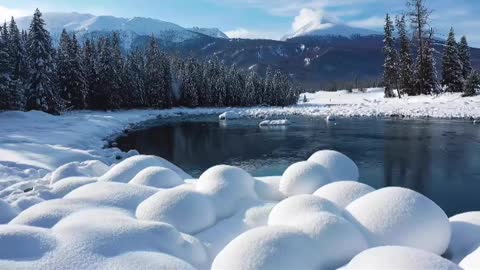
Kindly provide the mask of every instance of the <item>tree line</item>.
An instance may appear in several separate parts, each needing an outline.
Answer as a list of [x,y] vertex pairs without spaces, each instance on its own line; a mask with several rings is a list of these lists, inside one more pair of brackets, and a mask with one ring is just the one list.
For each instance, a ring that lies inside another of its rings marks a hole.
[[252,70],[239,69],[235,65],[227,66],[215,58],[205,61],[201,61],[191,58],[186,59],[166,54],[162,51],[156,39],[152,36],[145,48],[135,48],[123,53],[119,33],[113,32],[111,36],[101,37],[95,40],[87,38],[82,44],[74,34],[63,30],[58,47],[54,47],[50,33],[45,28],[45,23],[38,8],[34,15],[28,32],[19,30],[14,19],[0,27],[0,110],[39,110],[55,114],[68,110],[96,109],[101,110],[140,108],[150,108],[163,109],[175,106],[196,107],[219,107],[264,105],[275,106],[285,106],[297,103],[301,89],[291,81],[289,76],[278,70],[267,69],[263,77]]
[[[385,56],[383,77],[385,88],[385,97],[389,98],[397,96],[401,98],[405,94],[411,96],[425,94],[437,94],[443,92],[463,92],[465,96],[475,96],[480,84],[480,75],[472,69],[470,58],[470,49],[465,35],[457,44],[453,28],[451,28],[448,38],[444,46],[442,61],[442,76],[440,81],[437,74],[434,52],[436,53],[434,46],[434,32],[430,25],[430,19],[431,11],[426,7],[425,0],[407,0],[408,13],[396,17],[394,22],[390,15],[386,15],[384,31],[385,35],[383,52]],[[415,58],[412,49],[416,47]],[[410,30],[406,24],[410,24]],[[395,27],[397,36],[395,36]]]

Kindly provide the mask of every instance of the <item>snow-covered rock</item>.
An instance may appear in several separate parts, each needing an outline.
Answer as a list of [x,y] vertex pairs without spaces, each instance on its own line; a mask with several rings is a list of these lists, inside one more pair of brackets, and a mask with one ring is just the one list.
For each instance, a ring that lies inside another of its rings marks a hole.
[[256,178],[255,187],[256,192],[259,197],[260,198],[265,200],[274,201],[279,201],[285,198],[284,194],[280,192],[279,188],[281,177],[282,176],[273,176],[269,177],[258,177]]
[[150,220],[168,223],[172,225],[182,232],[190,234],[197,233],[213,225],[216,220],[216,214],[215,209],[209,196],[190,190],[179,187],[173,189],[161,190],[141,203],[136,210],[136,218],[143,220]]
[[334,181],[346,180],[353,181],[358,181],[359,177],[359,170],[357,166],[350,158],[343,154],[339,152],[331,150],[324,150],[314,153],[308,160],[308,161],[317,163],[323,166],[327,169],[331,176]]
[[374,191],[375,189],[365,184],[357,182],[351,181],[340,181],[338,182],[334,182],[326,185],[317,190],[313,195],[321,197],[329,200],[336,204],[339,208],[343,208],[347,207],[350,203],[363,196],[369,193]]
[[51,193],[55,196],[59,198],[64,197],[65,195],[78,188],[85,185],[96,182],[97,180],[96,178],[84,177],[69,177],[58,181],[54,183],[51,187]]
[[64,178],[83,176],[86,177],[97,177],[101,176],[105,173],[110,169],[107,165],[100,161],[96,160],[90,160],[92,161],[78,162],[74,162],[68,163],[64,165],[53,171],[50,177],[50,184],[53,184]]
[[168,161],[162,158],[154,156],[138,155],[140,156],[134,156],[124,160],[117,164],[106,173],[103,176],[99,177],[99,181],[116,182],[120,182],[127,183],[133,179],[137,174],[148,167],[162,167],[170,169],[176,173],[184,179],[188,179],[192,178],[192,177],[176,166]]
[[459,264],[460,267],[464,269],[462,270],[476,270],[480,269],[480,247],[470,254],[467,255]]
[[138,173],[129,183],[134,184],[147,186],[159,188],[170,188],[178,186],[184,183],[183,179],[176,173],[173,170],[161,167],[148,167]]
[[465,213],[459,214],[449,218],[452,230],[452,234],[450,244],[447,253],[450,259],[454,262],[458,263],[469,254],[471,253],[479,247],[480,247],[480,212],[469,212]]
[[408,189],[397,187],[388,187],[366,194],[353,202],[345,208],[348,212],[346,215],[352,222],[357,224],[365,236],[371,247],[389,245],[394,245],[405,246],[422,249],[440,255],[444,254],[450,242],[451,230],[450,224],[448,218],[443,210],[432,201],[423,195],[414,191]]
[[231,120],[238,119],[242,117],[239,113],[232,111],[228,111],[219,115],[219,120]]
[[75,199],[97,204],[99,206],[105,206],[121,208],[134,213],[138,205],[146,199],[156,193],[158,189],[144,186],[127,184],[114,182],[95,182],[78,188],[67,194],[64,198],[69,199]]
[[283,174],[280,182],[279,189],[282,193],[288,196],[303,194],[311,194],[324,185],[330,183],[331,179],[330,175],[326,168],[316,163],[308,161],[302,161],[289,166]]
[[317,269],[317,261],[318,255],[314,248],[312,239],[301,231],[291,227],[275,226],[267,226],[253,229],[237,237],[224,248],[216,257],[213,262],[211,270],[256,270],[271,269],[280,270],[284,269],[289,270],[293,269],[312,270]]
[[260,128],[261,127],[270,126],[285,126],[290,125],[290,121],[286,119],[282,119],[284,120],[265,120],[259,123]]
[[233,215],[243,202],[256,198],[257,196],[254,188],[255,184],[255,180],[252,176],[242,169],[236,167],[224,165],[219,165],[211,168],[204,172],[199,178],[195,185],[197,191],[204,194],[211,196],[218,218],[224,218]]
[[297,221],[307,216],[310,216],[314,214],[323,212],[327,212],[338,215],[342,214],[340,209],[333,203],[325,199],[312,195],[296,195],[298,196],[293,196],[286,199],[277,204],[272,210],[269,216],[268,223],[270,225],[294,225],[298,224]]
[[17,215],[17,211],[12,208],[8,203],[0,199],[0,224],[4,224],[9,222],[11,220]]
[[420,270],[461,270],[461,268],[455,264],[435,254],[422,250],[408,247],[396,246],[383,246],[369,249],[355,256],[346,267],[341,269],[348,270],[384,269],[407,270],[417,269]]

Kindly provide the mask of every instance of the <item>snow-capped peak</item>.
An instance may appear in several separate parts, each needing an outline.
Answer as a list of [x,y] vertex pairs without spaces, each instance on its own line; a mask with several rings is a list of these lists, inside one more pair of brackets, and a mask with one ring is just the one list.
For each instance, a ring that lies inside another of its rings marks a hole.
[[230,38],[227,35],[217,28],[207,28],[193,27],[188,30],[205,35],[216,38],[226,39]]

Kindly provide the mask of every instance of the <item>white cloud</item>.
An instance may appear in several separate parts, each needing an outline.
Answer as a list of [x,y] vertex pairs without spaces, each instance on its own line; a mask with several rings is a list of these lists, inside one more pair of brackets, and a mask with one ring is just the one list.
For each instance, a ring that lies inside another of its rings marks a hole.
[[225,32],[226,35],[231,38],[252,39],[268,39],[279,40],[282,35],[281,33],[264,31],[251,30],[240,27],[236,29],[228,31]]
[[316,10],[305,8],[300,10],[299,14],[294,18],[292,25],[292,29],[294,33],[302,29],[307,31],[323,29],[330,27],[332,24],[324,20],[325,16],[325,12],[322,10]]
[[9,21],[12,16],[15,17],[20,17],[28,15],[33,12],[27,10],[12,8],[8,8],[4,6],[0,6],[0,22]]
[[365,19],[353,21],[351,21],[347,23],[349,26],[361,28],[378,28],[383,26],[385,22],[385,19],[382,17],[374,16]]

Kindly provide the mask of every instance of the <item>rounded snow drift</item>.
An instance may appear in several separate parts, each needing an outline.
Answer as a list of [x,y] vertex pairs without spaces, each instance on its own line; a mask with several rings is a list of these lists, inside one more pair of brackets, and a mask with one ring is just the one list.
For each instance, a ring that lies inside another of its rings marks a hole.
[[52,173],[50,177],[50,184],[53,184],[63,179],[71,177],[77,177],[81,176],[86,177],[98,177],[104,174],[110,169],[107,165],[100,161],[96,160],[90,160],[92,161],[78,162],[72,162],[61,166],[54,171]]
[[16,225],[2,225],[0,228],[0,260],[12,260],[10,261],[31,260],[38,259],[44,256],[48,252],[55,248],[57,245],[55,237],[46,229],[42,229],[28,226]]
[[331,179],[329,172],[323,166],[316,163],[311,162],[307,161],[303,161],[290,165],[286,170],[282,176],[279,187],[280,191],[287,196],[290,196],[302,194],[311,194],[324,185],[330,183]]
[[4,224],[7,223],[14,218],[17,214],[17,212],[6,202],[0,199],[0,224]]
[[460,267],[464,270],[476,270],[480,269],[480,247],[473,252],[465,257],[459,264]]
[[229,243],[216,257],[213,262],[211,270],[250,270],[271,269],[280,270],[284,269],[288,270],[295,269],[310,270],[317,269],[316,261],[318,256],[313,247],[313,241],[304,233],[291,227],[275,226],[267,226],[253,229],[242,234]]
[[397,187],[388,187],[370,193],[352,202],[346,209],[349,213],[353,223],[357,223],[363,232],[371,246],[395,245],[412,247],[422,249],[436,254],[441,255],[445,252],[450,242],[451,230],[448,218],[442,209],[432,201],[423,195],[414,191],[408,189]]
[[68,177],[70,178],[65,178],[56,182],[52,185],[52,189],[51,191],[54,196],[59,197],[63,197],[67,194],[76,189],[80,187],[98,181],[94,178],[86,177]]
[[359,170],[357,166],[350,158],[343,154],[339,152],[331,150],[323,150],[315,153],[307,160],[313,162],[320,164],[327,169],[331,176],[333,181],[343,181],[347,180],[352,181],[358,181],[359,177]]
[[282,201],[275,206],[270,213],[268,221],[268,225],[296,225],[298,221],[302,219],[306,216],[312,215],[318,213],[324,212],[328,212],[337,215],[341,215],[341,210],[337,208],[335,204],[325,199],[312,195],[299,195],[290,197]]
[[196,183],[196,190],[201,193],[210,195],[216,208],[217,217],[222,218],[227,217],[235,213],[235,212],[242,201],[247,199],[256,198],[256,194],[254,188],[255,184],[255,180],[252,176],[242,169],[236,167],[224,165],[218,165],[209,169],[202,174]]
[[138,155],[126,159],[117,164],[106,173],[98,179],[100,180],[98,181],[116,182],[128,183],[130,181],[141,171],[148,167],[162,167],[167,168],[172,170],[184,179],[190,179],[191,177],[182,170],[173,164],[166,160],[160,157],[152,156]]
[[353,258],[347,266],[342,269],[349,270],[382,269],[409,270],[413,269],[430,270],[461,270],[461,268],[449,261],[435,254],[427,252],[423,250],[408,247],[394,246],[384,246],[366,250]]
[[256,178],[255,187],[256,192],[259,197],[265,200],[275,201],[279,201],[285,198],[285,195],[280,192],[279,187],[281,176],[273,176],[269,177],[258,177]]
[[170,255],[162,253],[156,252],[138,251],[140,252],[131,252],[120,255],[115,257],[109,258],[106,261],[100,268],[104,270],[120,270],[143,269],[164,269],[187,270],[196,270],[193,266],[186,262],[180,259]]
[[173,188],[175,189],[161,190],[141,203],[136,210],[136,215],[138,219],[145,220],[149,220],[168,223],[172,225],[182,232],[190,234],[195,234],[211,226],[215,223],[216,219],[215,209],[209,197],[203,194],[190,190],[179,188]]
[[343,209],[349,205],[350,203],[363,196],[369,193],[374,191],[375,189],[365,184],[357,182],[351,181],[341,181],[332,183],[326,185],[317,190],[313,195],[321,197],[329,200],[335,203],[338,207]]
[[450,222],[452,230],[452,234],[450,244],[447,252],[451,260],[456,263],[460,262],[464,258],[471,253],[480,246],[480,212],[468,212],[466,213],[459,214],[450,218]]
[[161,167],[148,167],[137,174],[129,183],[134,184],[147,186],[159,188],[172,188],[180,185],[184,183],[183,179],[176,173],[170,169],[165,168]]

